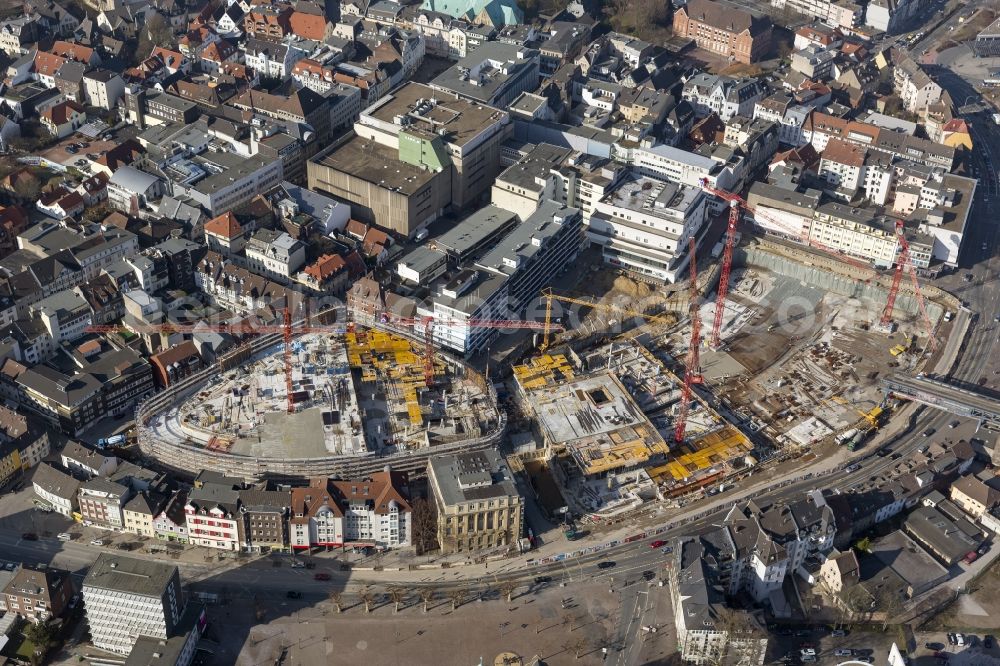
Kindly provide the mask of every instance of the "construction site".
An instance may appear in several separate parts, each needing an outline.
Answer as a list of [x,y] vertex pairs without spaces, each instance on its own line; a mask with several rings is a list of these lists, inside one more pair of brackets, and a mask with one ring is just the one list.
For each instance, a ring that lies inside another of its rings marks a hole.
[[150,423],[151,434],[157,438],[192,444],[220,454],[272,459],[299,459],[371,455],[386,456],[480,436],[496,418],[482,380],[475,372],[468,375],[434,356],[428,366],[423,346],[408,339],[382,331],[354,327],[342,334],[304,334],[290,342],[290,354],[283,354],[283,344],[274,345],[214,379]]
[[[760,460],[795,451],[827,455],[838,449],[856,451],[891,415],[891,406],[878,381],[895,373],[918,374],[948,331],[948,309],[959,305],[953,297],[930,288],[926,297],[908,282],[901,291],[903,272],[852,278],[835,263],[808,251],[754,241],[731,257],[724,284],[712,283],[719,273],[691,277],[687,318],[676,311],[645,315],[617,305],[606,307],[547,293],[548,299],[578,303],[585,309],[583,334],[569,330],[545,339],[540,352],[513,368],[512,390],[523,413],[530,418],[535,441],[544,452],[544,466],[536,454],[529,462],[533,486],[540,486],[540,471],[550,474],[562,496],[558,501],[577,514],[603,518],[634,508],[653,498],[670,501],[695,493],[716,494],[730,480],[751,473]],[[637,328],[620,330],[618,323],[625,318]],[[675,291],[670,304],[679,302]]]

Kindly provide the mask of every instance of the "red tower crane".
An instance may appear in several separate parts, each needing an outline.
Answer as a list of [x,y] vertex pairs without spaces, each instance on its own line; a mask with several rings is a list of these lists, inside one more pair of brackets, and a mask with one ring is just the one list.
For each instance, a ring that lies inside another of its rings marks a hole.
[[713,325],[709,340],[710,347],[717,349],[720,344],[720,337],[731,271],[732,257],[737,227],[742,217],[741,210],[750,211],[754,216],[767,220],[808,245],[837,257],[841,261],[868,272],[874,273],[871,267],[803,235],[801,230],[796,232],[785,223],[771,216],[765,214],[749,206],[748,202],[738,194],[710,186],[708,179],[701,179],[700,184],[704,191],[728,202],[730,209],[717,294]]
[[691,336],[689,348],[685,363],[685,373],[680,408],[675,428],[674,438],[677,443],[683,442],[686,428],[692,394],[692,385],[704,383],[700,368],[700,361],[701,327],[697,281],[696,250],[695,239],[689,239],[690,263],[689,313],[691,318]]
[[904,235],[904,224],[902,220],[897,220],[895,229],[900,247],[892,282],[885,307],[879,324],[884,327],[888,326],[893,319],[894,306],[904,271],[908,273],[912,281],[915,296],[917,301],[925,331],[928,337],[928,343],[932,351],[937,348],[937,341],[933,334],[933,327],[927,314],[923,296],[910,255],[910,246]]
[[[747,204],[739,195],[711,187],[706,179],[702,179],[701,185],[704,190],[728,202],[730,209],[719,282],[717,292],[716,304],[712,329],[709,343],[713,349],[718,348],[720,343],[720,335],[729,283],[732,260],[732,256],[736,235],[736,229],[741,217],[741,207]],[[694,260],[692,255],[692,267]]]
[[433,331],[435,326],[454,327],[503,329],[563,330],[562,326],[543,322],[520,320],[503,320],[481,319],[454,320],[436,319],[432,317],[404,318],[394,318],[388,313],[382,313],[379,318],[382,324],[391,324],[411,327],[422,326],[424,333],[424,372],[426,385],[430,387],[434,385],[434,354]]

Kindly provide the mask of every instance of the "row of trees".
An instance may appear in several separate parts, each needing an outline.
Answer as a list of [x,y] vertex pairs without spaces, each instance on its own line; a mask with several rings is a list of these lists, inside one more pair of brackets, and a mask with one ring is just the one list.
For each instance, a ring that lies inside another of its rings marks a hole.
[[[398,613],[414,595],[420,600],[424,614],[429,611],[430,604],[441,597],[441,592],[433,587],[427,586],[412,590],[401,587],[391,587],[385,593],[394,607],[393,613]],[[354,604],[351,603],[351,597],[340,591],[331,592],[329,598],[338,614],[355,606],[362,606],[366,614],[370,613],[375,607],[382,595],[366,586],[354,596]],[[473,598],[484,597],[492,590],[485,590],[477,594],[463,586],[447,590],[443,597],[449,601],[453,612]],[[513,601],[518,585],[511,581],[502,581],[497,588],[499,595],[509,603]]]

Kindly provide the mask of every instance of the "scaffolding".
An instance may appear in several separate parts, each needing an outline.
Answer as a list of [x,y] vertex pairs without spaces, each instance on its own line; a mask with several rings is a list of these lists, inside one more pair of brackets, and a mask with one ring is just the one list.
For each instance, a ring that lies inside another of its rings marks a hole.
[[559,385],[574,378],[573,370],[567,358],[561,354],[552,355],[542,354],[541,356],[530,359],[526,364],[513,366],[513,372],[517,381],[523,390],[532,390],[549,386]]

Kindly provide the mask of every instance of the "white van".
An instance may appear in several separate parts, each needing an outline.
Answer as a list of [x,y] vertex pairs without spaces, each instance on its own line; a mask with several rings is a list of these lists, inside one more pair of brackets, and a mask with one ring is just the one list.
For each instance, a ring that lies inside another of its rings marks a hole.
[[67,533],[58,533],[57,538],[61,541],[71,541],[73,537],[72,536],[71,534]]

